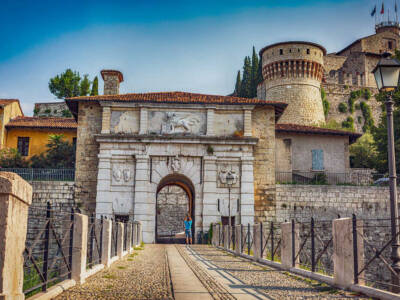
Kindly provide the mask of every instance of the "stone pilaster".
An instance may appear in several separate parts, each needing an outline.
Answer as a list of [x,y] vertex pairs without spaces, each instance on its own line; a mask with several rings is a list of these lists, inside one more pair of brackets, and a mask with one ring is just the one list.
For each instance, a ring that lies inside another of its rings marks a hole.
[[147,108],[143,107],[140,110],[140,121],[139,130],[139,134],[146,134],[148,130],[148,112]]
[[110,132],[111,113],[111,111],[110,107],[103,107],[102,116],[102,125],[101,134],[109,134]]
[[207,136],[213,136],[215,135],[214,130],[214,109],[208,109],[207,112]]
[[[220,222],[220,213],[218,210],[218,205],[217,182],[217,173],[216,156],[205,156],[203,162],[204,160],[204,172],[203,195],[203,226],[204,230],[208,230],[210,223],[216,223]],[[222,205],[222,199],[221,202]]]
[[71,276],[77,283],[81,284],[85,282],[87,254],[87,249],[88,227],[88,216],[77,213],[75,213],[74,218],[73,246],[72,259]]
[[252,123],[251,125],[252,119],[252,114],[251,110],[244,110],[244,136],[247,137],[251,137],[252,135]]
[[23,283],[24,273],[23,269],[24,261],[23,254],[25,246],[27,231],[28,209],[32,201],[32,187],[28,183],[15,173],[4,172],[0,172],[0,299],[5,300],[21,300],[25,299],[23,291]]
[[149,197],[149,155],[136,155],[136,180],[134,198],[134,220],[142,222],[143,228],[143,239],[145,243],[155,243],[155,214],[156,208],[155,197]]
[[117,255],[120,259],[121,258],[123,257],[124,239],[124,232],[125,228],[124,224],[120,222],[116,222],[116,226],[118,226],[117,243]]
[[110,191],[111,173],[111,154],[104,154],[100,153],[98,156],[99,160],[98,167],[98,174],[96,204],[96,211],[97,215],[102,215],[111,218],[113,213],[113,201],[112,196]]
[[254,220],[254,195],[253,172],[253,165],[254,157],[242,157],[241,162],[241,175],[240,180],[241,178],[240,191],[240,207],[238,224],[249,224],[247,223],[253,224]]

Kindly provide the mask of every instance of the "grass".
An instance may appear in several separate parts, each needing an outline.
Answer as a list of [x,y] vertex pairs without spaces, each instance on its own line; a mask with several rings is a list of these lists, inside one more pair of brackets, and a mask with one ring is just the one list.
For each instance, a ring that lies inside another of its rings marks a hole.
[[136,251],[140,250],[144,250],[144,247],[138,246],[139,247],[134,247],[134,250],[138,250]]
[[130,254],[129,257],[134,257],[138,255],[139,254],[135,252],[135,253]]
[[128,258],[127,261],[133,261],[133,259],[132,258]]
[[118,269],[126,269],[126,267],[124,266],[117,266]]
[[108,273],[110,274],[105,274],[103,277],[103,278],[108,279],[116,279],[116,276],[113,274]]
[[339,290],[333,287],[321,282],[311,279],[303,277],[298,276],[288,272],[284,272],[284,274],[296,280],[304,282],[308,284],[314,288],[322,292],[326,292],[329,294],[338,294],[339,292]]

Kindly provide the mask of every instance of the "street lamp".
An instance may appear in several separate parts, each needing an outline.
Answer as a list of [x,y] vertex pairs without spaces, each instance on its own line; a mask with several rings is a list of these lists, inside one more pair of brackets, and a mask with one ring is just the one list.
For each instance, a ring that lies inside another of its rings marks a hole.
[[397,234],[399,227],[397,193],[395,156],[394,143],[393,114],[393,92],[397,87],[399,82],[400,62],[396,59],[391,57],[391,53],[384,53],[382,57],[373,71],[378,89],[381,91],[387,92],[385,102],[386,106],[387,118],[388,144],[389,181],[390,187],[390,201],[391,223],[392,251],[391,256],[393,268],[397,274],[397,276],[392,275],[392,283],[395,287],[399,285],[400,266],[400,244],[399,237]]
[[228,190],[229,196],[228,201],[229,219],[228,218],[229,229],[231,226],[231,201],[230,197],[231,187],[235,182],[236,181],[236,177],[229,171],[226,177],[226,183],[228,186]]

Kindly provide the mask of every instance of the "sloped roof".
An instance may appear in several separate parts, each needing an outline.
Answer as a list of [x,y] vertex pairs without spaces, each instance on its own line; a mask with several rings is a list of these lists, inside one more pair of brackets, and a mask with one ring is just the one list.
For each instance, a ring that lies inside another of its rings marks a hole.
[[19,107],[22,114],[23,115],[24,115],[21,107],[19,99],[0,99],[0,107],[3,107],[12,103],[17,102]]
[[293,124],[276,124],[275,126],[276,132],[280,132],[308,134],[327,135],[344,136],[348,136],[350,140],[351,143],[355,142],[358,138],[362,136],[362,134],[343,130],[330,129],[326,128],[322,128],[314,126],[309,126]]
[[229,105],[246,105],[267,106],[271,106],[275,107],[276,115],[280,116],[287,105],[286,103],[273,101],[269,101],[257,99],[243,98],[230,96],[212,95],[193,93],[175,91],[173,92],[138,93],[123,94],[119,95],[82,96],[78,97],[66,98],[66,102],[70,110],[76,115],[77,111],[77,103],[80,101],[106,101],[125,102],[148,103],[163,103],[186,104],[206,104]]
[[72,118],[68,118],[46,117],[21,117],[21,116],[11,120],[6,124],[6,128],[42,128],[65,129],[76,129],[77,125],[76,121]]

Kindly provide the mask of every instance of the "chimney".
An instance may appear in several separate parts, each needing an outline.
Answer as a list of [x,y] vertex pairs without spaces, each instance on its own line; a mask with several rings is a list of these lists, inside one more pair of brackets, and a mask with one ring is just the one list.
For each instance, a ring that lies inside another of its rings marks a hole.
[[118,95],[119,93],[119,88],[120,82],[123,82],[123,75],[120,71],[114,70],[102,70],[101,73],[104,83],[104,95]]

